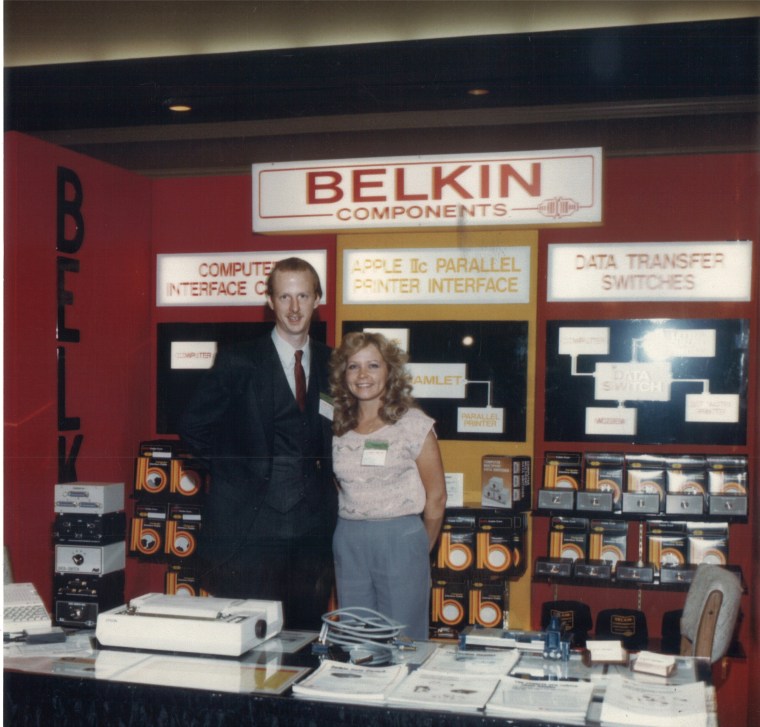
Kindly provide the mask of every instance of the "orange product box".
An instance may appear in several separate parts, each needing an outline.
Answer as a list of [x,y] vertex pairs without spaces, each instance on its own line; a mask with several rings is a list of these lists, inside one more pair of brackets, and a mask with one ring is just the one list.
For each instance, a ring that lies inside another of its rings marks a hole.
[[169,515],[166,527],[166,534],[164,551],[170,559],[186,559],[194,555],[197,551],[198,537],[201,525],[201,510],[198,506],[169,505]]
[[167,510],[165,505],[138,505],[135,510],[135,514],[131,522],[129,548],[129,554],[145,560],[164,561],[164,548],[166,540]]
[[476,535],[476,546],[475,569],[508,575],[516,575],[525,572],[524,542],[525,532],[524,520],[520,515],[511,516],[485,515],[478,518],[478,527]]
[[706,459],[702,456],[694,455],[684,455],[682,456],[667,456],[666,461],[666,471],[667,493],[672,494],[695,494],[706,495],[707,491]]
[[614,573],[618,562],[627,560],[627,547],[628,523],[619,521],[591,520],[589,528],[589,538],[588,557],[592,560],[602,560],[610,562]]
[[618,512],[622,511],[622,494],[624,485],[625,457],[622,453],[602,452],[589,452],[584,455],[584,467],[583,488],[588,491],[605,492],[611,492],[613,501],[613,511]]
[[550,558],[568,558],[574,561],[587,558],[589,521],[583,518],[552,517],[550,526],[548,554]]
[[476,624],[488,628],[506,628],[505,622],[508,618],[508,596],[503,583],[476,580],[470,583],[468,595],[468,623],[472,625]]
[[547,452],[545,456],[543,483],[543,489],[571,489],[578,490],[581,482],[582,464],[582,454],[575,452]]
[[748,473],[748,461],[746,456],[707,456],[706,461],[709,493],[717,495],[747,495]]
[[688,563],[695,565],[702,563],[708,563],[720,565],[727,565],[729,556],[729,527],[727,523],[717,522],[687,522],[688,542]]
[[466,624],[467,619],[468,593],[469,583],[465,580],[438,580],[433,582],[431,593],[431,605],[430,632],[431,638],[456,638],[461,630]]
[[673,566],[680,566],[688,563],[688,545],[686,523],[680,523],[664,521],[650,521],[647,526],[647,542],[648,562],[658,571],[662,565]]

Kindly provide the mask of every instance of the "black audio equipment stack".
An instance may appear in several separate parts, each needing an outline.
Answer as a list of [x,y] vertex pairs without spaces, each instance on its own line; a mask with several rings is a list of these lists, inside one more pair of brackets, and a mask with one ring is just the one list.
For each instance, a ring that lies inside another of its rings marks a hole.
[[126,514],[124,508],[124,483],[73,482],[55,485],[55,519],[53,527],[53,537],[55,546],[54,601],[54,620],[57,625],[70,628],[95,628],[98,614],[124,603],[126,550]]

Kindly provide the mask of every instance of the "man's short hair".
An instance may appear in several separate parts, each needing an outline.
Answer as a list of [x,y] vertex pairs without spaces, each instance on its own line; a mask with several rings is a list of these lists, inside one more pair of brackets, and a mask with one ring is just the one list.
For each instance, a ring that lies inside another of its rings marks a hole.
[[319,276],[315,268],[307,261],[297,257],[290,257],[281,260],[276,263],[269,274],[267,281],[267,294],[271,299],[274,295],[274,290],[273,279],[276,272],[307,272],[311,274],[313,281],[315,294],[318,298],[322,298],[322,290]]

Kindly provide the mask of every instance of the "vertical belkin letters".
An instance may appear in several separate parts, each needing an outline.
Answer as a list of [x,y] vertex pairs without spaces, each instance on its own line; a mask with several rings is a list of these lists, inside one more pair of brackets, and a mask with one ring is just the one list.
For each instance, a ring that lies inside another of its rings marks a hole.
[[[81,181],[75,172],[65,167],[57,167],[56,249],[59,253],[74,254],[79,251],[84,241],[85,227],[82,210],[83,192]],[[66,435],[59,432],[75,431],[80,428],[80,418],[68,415],[66,409],[66,347],[60,344],[57,348],[57,406],[58,444],[58,483],[77,481],[76,460],[83,441],[83,434],[76,434],[69,450]],[[66,326],[66,307],[74,305],[74,293],[66,288],[66,274],[79,274],[79,259],[58,255],[56,259],[57,279],[57,315],[56,340],[60,343],[78,343],[80,339],[80,330]]]

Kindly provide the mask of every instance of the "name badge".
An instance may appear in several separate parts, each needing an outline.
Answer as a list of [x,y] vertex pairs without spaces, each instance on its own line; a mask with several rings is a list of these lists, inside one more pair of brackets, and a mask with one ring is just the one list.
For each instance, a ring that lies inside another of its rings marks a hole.
[[331,421],[333,421],[333,414],[334,410],[333,399],[328,395],[320,392],[319,409],[319,414]]
[[384,441],[375,441],[369,440],[365,443],[361,462],[362,466],[384,466],[389,446],[388,442]]

